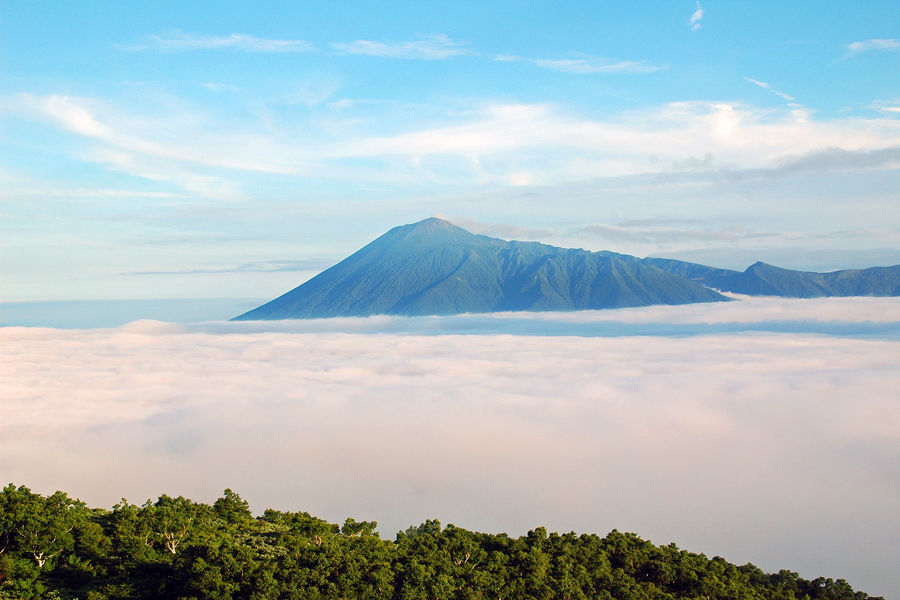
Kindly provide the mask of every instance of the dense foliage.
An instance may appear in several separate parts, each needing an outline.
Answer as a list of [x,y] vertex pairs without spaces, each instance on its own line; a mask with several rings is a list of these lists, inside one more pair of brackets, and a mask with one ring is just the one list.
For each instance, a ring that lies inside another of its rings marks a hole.
[[10,484],[0,492],[0,598],[76,598],[91,600],[136,598],[211,599],[475,599],[479,598],[514,599],[774,599],[879,600],[853,590],[844,580],[818,579],[807,581],[788,571],[768,575],[750,564],[742,566],[678,549],[674,544],[659,547],[632,534],[614,531],[606,536],[549,533],[540,527],[522,537],[477,533],[432,520],[398,533],[394,541],[381,540],[375,529],[377,523],[347,519],[341,527],[301,512],[268,511],[254,519],[247,503],[229,489],[211,506],[165,495],[139,506],[122,501],[110,510],[93,509],[61,492],[46,497]]

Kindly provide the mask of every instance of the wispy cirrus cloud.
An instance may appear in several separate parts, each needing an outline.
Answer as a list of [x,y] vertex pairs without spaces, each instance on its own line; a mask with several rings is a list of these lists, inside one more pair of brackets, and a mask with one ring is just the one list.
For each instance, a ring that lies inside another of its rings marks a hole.
[[900,114],[900,101],[889,101],[877,100],[870,104],[869,108],[887,115],[896,115]]
[[539,67],[566,73],[577,74],[622,73],[648,73],[658,71],[666,68],[635,61],[618,61],[595,57],[593,58],[565,59],[552,60],[548,59],[535,59],[534,63]]
[[36,186],[27,188],[12,188],[4,189],[0,194],[7,195],[15,195],[76,198],[185,198],[183,194],[166,192],[120,189],[87,188],[83,187],[67,188],[53,188]]
[[663,246],[674,243],[695,242],[708,244],[713,242],[724,243],[730,243],[746,240],[778,237],[780,234],[772,233],[751,231],[741,226],[732,226],[721,230],[707,229],[641,228],[630,226],[593,224],[578,228],[578,232],[590,234],[610,242],[624,242],[659,245]]
[[900,40],[896,39],[871,39],[863,41],[855,42],[846,46],[851,54],[859,54],[870,50],[893,51],[900,49]]
[[363,55],[392,58],[407,59],[439,60],[472,53],[465,45],[454,41],[445,35],[435,35],[424,39],[415,41],[389,43],[367,40],[357,40],[351,43],[331,43],[332,48],[344,54]]
[[616,227],[627,227],[625,228],[669,225],[679,225],[696,224],[704,222],[704,220],[693,218],[689,219],[681,218],[650,218],[646,219],[632,219],[616,223]]
[[368,128],[354,124],[298,134],[290,128],[271,128],[267,121],[224,128],[218,118],[167,105],[165,114],[156,118],[143,117],[91,98],[24,95],[8,101],[6,108],[81,137],[85,146],[74,157],[106,165],[111,169],[148,179],[174,181],[199,194],[219,198],[240,196],[238,188],[229,188],[227,179],[242,171],[333,179],[413,184],[457,184],[542,185],[607,176],[710,171],[727,171],[732,179],[760,176],[757,171],[788,174],[812,169],[893,168],[900,139],[900,121],[892,118],[815,120],[794,107],[782,113],[736,104],[700,102],[675,103],[601,119],[590,119],[564,113],[551,105],[493,104],[457,113],[441,122],[418,126],[409,123],[405,130]]
[[666,69],[666,67],[651,65],[641,61],[618,60],[592,56],[573,58],[552,59],[530,58],[511,55],[499,55],[494,57],[494,61],[509,62],[521,61],[532,63],[541,68],[571,74],[583,75],[590,74],[615,74],[638,73],[650,73]]
[[745,80],[751,83],[768,90],[772,92],[782,98],[788,101],[794,101],[795,98],[787,94],[774,89],[767,83],[754,79],[744,76],[742,76]]
[[702,27],[701,21],[705,13],[705,11],[701,5],[699,1],[697,1],[695,10],[692,14],[689,20],[688,25],[692,31],[696,31]]
[[326,259],[307,259],[305,260],[286,260],[262,261],[246,263],[233,267],[209,269],[154,270],[138,271],[122,274],[133,275],[181,275],[262,272],[298,272],[321,271],[334,265],[338,261]]
[[228,50],[244,52],[275,53],[300,52],[309,52],[315,49],[311,43],[303,40],[266,39],[247,34],[234,33],[229,35],[219,36],[184,32],[176,30],[164,34],[149,36],[146,43],[119,47],[124,50],[135,51],[156,51],[168,53],[175,53],[205,50]]
[[[243,168],[229,159],[212,152],[213,148],[203,149],[204,141],[184,137],[184,131],[191,130],[198,134],[197,127],[204,119],[196,114],[179,113],[172,105],[164,118],[152,118],[124,113],[97,99],[59,95],[37,96],[22,94],[11,103],[14,110],[29,114],[83,138],[85,146],[76,153],[77,160],[104,165],[109,169],[153,181],[173,182],[192,195],[223,200],[235,200],[243,197],[239,185],[220,174],[211,175],[197,172],[191,165],[204,165],[208,167]],[[225,132],[220,140],[220,148],[233,145],[224,139],[233,136]]]
[[[671,164],[674,170],[766,168],[785,157],[801,157],[830,148],[842,148],[848,152],[869,152],[897,146],[900,141],[900,124],[891,119],[880,120],[875,129],[851,119],[819,122],[799,118],[793,110],[776,118],[769,112],[741,105],[720,103],[674,103],[663,107],[608,120],[590,120],[567,116],[547,105],[497,105],[484,108],[464,123],[412,132],[350,141],[340,149],[346,155],[363,156],[408,154],[416,157],[461,156],[491,157],[512,154],[523,156],[538,149],[566,154],[564,147],[576,152],[582,161],[590,160],[593,173],[660,172],[660,164]],[[656,163],[647,162],[649,153],[659,158]],[[640,160],[631,161],[628,157],[640,155]],[[714,156],[717,160],[694,158]],[[547,182],[539,177],[533,183]]]
[[[164,119],[142,118],[120,112],[106,103],[89,98],[55,95],[40,97],[26,94],[18,97],[13,103],[14,109],[54,124],[61,129],[82,137],[90,146],[79,154],[79,159],[107,165],[111,169],[155,181],[175,181],[188,190],[202,196],[226,199],[240,196],[235,187],[219,175],[208,175],[195,172],[191,165],[217,168],[272,172],[297,172],[299,158],[296,152],[278,167],[272,160],[277,154],[286,152],[285,148],[273,139],[266,139],[256,134],[244,134],[235,132],[215,133],[206,129],[207,116],[173,110]],[[246,154],[247,146],[256,146],[256,160]],[[268,158],[258,163],[261,149]],[[244,152],[237,152],[240,146],[244,146]],[[281,146],[277,151],[272,143]],[[193,135],[184,135],[189,129]]]

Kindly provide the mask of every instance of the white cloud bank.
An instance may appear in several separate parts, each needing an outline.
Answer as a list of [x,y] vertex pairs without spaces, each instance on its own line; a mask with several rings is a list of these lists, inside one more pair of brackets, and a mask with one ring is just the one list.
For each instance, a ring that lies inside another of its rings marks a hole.
[[[0,110],[49,124],[80,139],[73,158],[155,182],[170,182],[191,196],[221,199],[246,199],[241,183],[257,173],[356,184],[373,184],[455,193],[485,186],[550,185],[593,179],[657,173],[665,175],[697,171],[725,173],[730,180],[760,176],[759,169],[769,169],[774,177],[801,171],[837,171],[897,168],[900,155],[900,121],[889,116],[872,119],[849,118],[818,120],[804,107],[791,105],[780,112],[729,102],[684,102],[594,119],[567,114],[553,106],[540,104],[491,104],[445,116],[426,125],[385,129],[375,122],[355,119],[301,133],[292,127],[250,122],[226,127],[217,115],[199,113],[186,106],[147,106],[144,112],[159,115],[150,119],[97,99],[55,95],[23,95],[0,102]],[[328,90],[312,90],[293,99],[313,106],[323,100]]]
[[[211,502],[226,486],[238,490],[258,512],[265,508],[302,509],[335,521],[348,516],[378,520],[385,535],[429,517],[475,529],[519,533],[542,523],[555,530],[606,532],[614,527],[738,562],[752,561],[765,569],[790,568],[806,576],[846,577],[858,589],[887,596],[900,592],[896,539],[900,536],[900,369],[900,341],[754,333],[678,338],[388,334],[270,331],[239,333],[238,324],[195,330],[153,321],[104,330],[0,329],[0,471],[5,479],[46,492],[62,488],[95,505],[110,506],[123,496],[138,502],[165,492]],[[785,311],[854,320],[879,313],[879,305],[791,304]],[[683,309],[672,320],[699,318],[701,309]],[[757,306],[759,317],[779,305]],[[648,311],[656,319],[668,309]]]

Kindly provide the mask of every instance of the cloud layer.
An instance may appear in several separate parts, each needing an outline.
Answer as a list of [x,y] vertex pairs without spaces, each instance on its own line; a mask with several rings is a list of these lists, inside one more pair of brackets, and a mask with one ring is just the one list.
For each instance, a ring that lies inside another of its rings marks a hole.
[[[766,569],[789,568],[807,576],[846,577],[855,587],[886,596],[900,592],[895,541],[900,534],[900,408],[895,395],[900,386],[900,341],[762,333],[677,337],[629,336],[614,338],[507,334],[425,335],[420,332],[362,334],[345,322],[342,331],[289,331],[240,329],[245,324],[186,327],[154,322],[139,322],[107,331],[0,328],[0,471],[6,479],[46,492],[62,488],[95,505],[110,506],[124,495],[136,503],[164,492],[211,502],[226,486],[236,489],[256,508],[302,509],[336,521],[349,516],[378,520],[385,535],[429,517],[480,530],[520,533],[534,526],[603,533],[615,527],[739,562],[751,561]],[[896,318],[897,305],[781,302],[752,307],[758,318],[778,312],[832,319]],[[695,311],[624,311],[623,320],[671,318],[672,322],[704,319]],[[557,317],[588,326],[597,315],[575,313]],[[726,319],[732,305],[716,307],[707,320]]]
[[[247,173],[312,177],[321,180],[343,179],[357,184],[368,181],[401,186],[435,184],[452,186],[546,184],[648,173],[675,173],[697,171],[728,172],[730,177],[759,176],[758,169],[797,170],[795,163],[817,170],[896,168],[900,136],[900,121],[892,118],[812,120],[807,110],[797,104],[780,113],[735,103],[681,102],[601,119],[578,118],[545,104],[489,104],[429,126],[405,131],[379,132],[356,121],[299,135],[256,122],[223,131],[210,115],[196,114],[187,108],[167,109],[165,118],[143,118],[96,99],[57,95],[42,96],[22,95],[1,107],[72,133],[86,145],[77,158],[151,181],[172,181],[191,194],[216,198],[235,197],[228,179],[240,181]],[[557,69],[601,68],[588,61],[548,61]],[[867,157],[863,164],[845,162],[856,155]],[[838,156],[841,161],[824,162],[818,158]],[[618,70],[624,63],[606,65]]]

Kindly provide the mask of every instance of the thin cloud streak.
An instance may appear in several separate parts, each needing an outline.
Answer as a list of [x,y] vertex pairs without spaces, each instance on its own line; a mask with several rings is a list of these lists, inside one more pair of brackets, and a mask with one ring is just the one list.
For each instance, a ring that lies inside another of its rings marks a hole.
[[891,115],[900,113],[900,102],[895,101],[893,102],[888,102],[881,100],[877,100],[870,105],[869,108],[883,113]]
[[702,223],[704,219],[698,219],[694,218],[690,219],[678,218],[650,218],[648,219],[636,219],[620,222],[615,225],[618,227],[624,227],[628,228],[665,225],[682,224],[680,225]]
[[303,40],[286,40],[258,38],[252,35],[236,33],[224,36],[206,35],[194,33],[186,33],[176,30],[163,35],[149,36],[150,43],[143,45],[121,46],[121,49],[131,51],[144,51],[151,50],[166,53],[176,53],[205,50],[227,50],[256,53],[283,53],[308,52],[316,50],[312,44]]
[[515,62],[519,61],[532,63],[541,68],[571,74],[584,75],[588,74],[651,73],[667,68],[648,64],[642,61],[625,61],[596,57],[588,57],[564,59],[539,59],[510,55],[496,55],[493,60],[503,62]]
[[589,59],[561,59],[557,60],[543,59],[534,59],[534,63],[541,68],[573,74],[629,73],[649,73],[661,70],[664,68],[633,61],[616,61],[599,58],[591,58]]
[[193,269],[162,271],[137,271],[123,274],[132,275],[180,275],[203,274],[261,272],[298,272],[321,271],[335,264],[335,260],[321,259],[309,259],[307,260],[294,260],[266,261],[247,263],[235,267],[214,269]]
[[795,98],[777,90],[771,88],[771,86],[767,83],[763,82],[744,76],[742,76],[745,80],[756,85],[768,90],[788,101],[794,101]]
[[388,43],[366,40],[357,40],[351,43],[331,43],[332,48],[346,54],[406,59],[440,60],[472,53],[463,45],[455,42],[445,35],[436,35],[422,40],[396,43]]
[[900,49],[900,40],[896,39],[870,39],[865,41],[855,42],[848,45],[847,48],[852,54],[859,54],[870,50],[893,51]]
[[[895,539],[900,532],[899,410],[895,398],[900,382],[898,341],[758,333],[684,337],[627,336],[618,338],[520,335],[442,335],[276,331],[303,323],[261,324],[271,331],[236,333],[255,324],[209,324],[198,328],[138,321],[116,329],[70,331],[30,328],[0,328],[0,468],[8,479],[44,492],[62,488],[96,506],[110,506],[124,495],[136,503],[165,491],[211,502],[226,486],[238,490],[254,507],[305,510],[337,522],[348,516],[378,520],[385,536],[430,517],[480,530],[520,533],[536,526],[603,533],[615,527],[741,562],[750,560],[766,569],[789,568],[809,577],[836,574],[873,593],[900,589]],[[848,320],[879,312],[881,298],[872,303],[750,303],[769,315],[841,312]],[[559,314],[539,317],[579,322],[595,315]]]
[[166,192],[157,192],[121,189],[75,188],[68,189],[32,187],[28,188],[11,189],[0,191],[4,195],[15,195],[57,197],[88,198],[184,198],[186,195]]
[[700,22],[704,16],[705,12],[699,1],[697,1],[695,10],[691,16],[688,25],[694,32],[698,30],[703,26]]
[[631,227],[612,226],[599,224],[594,224],[581,227],[577,229],[577,233],[588,233],[612,242],[629,242],[666,245],[666,244],[696,241],[707,243],[714,242],[735,242],[741,240],[746,240],[776,237],[780,234],[773,233],[749,231],[741,226],[734,226],[721,230],[699,229],[649,229],[637,230]]

